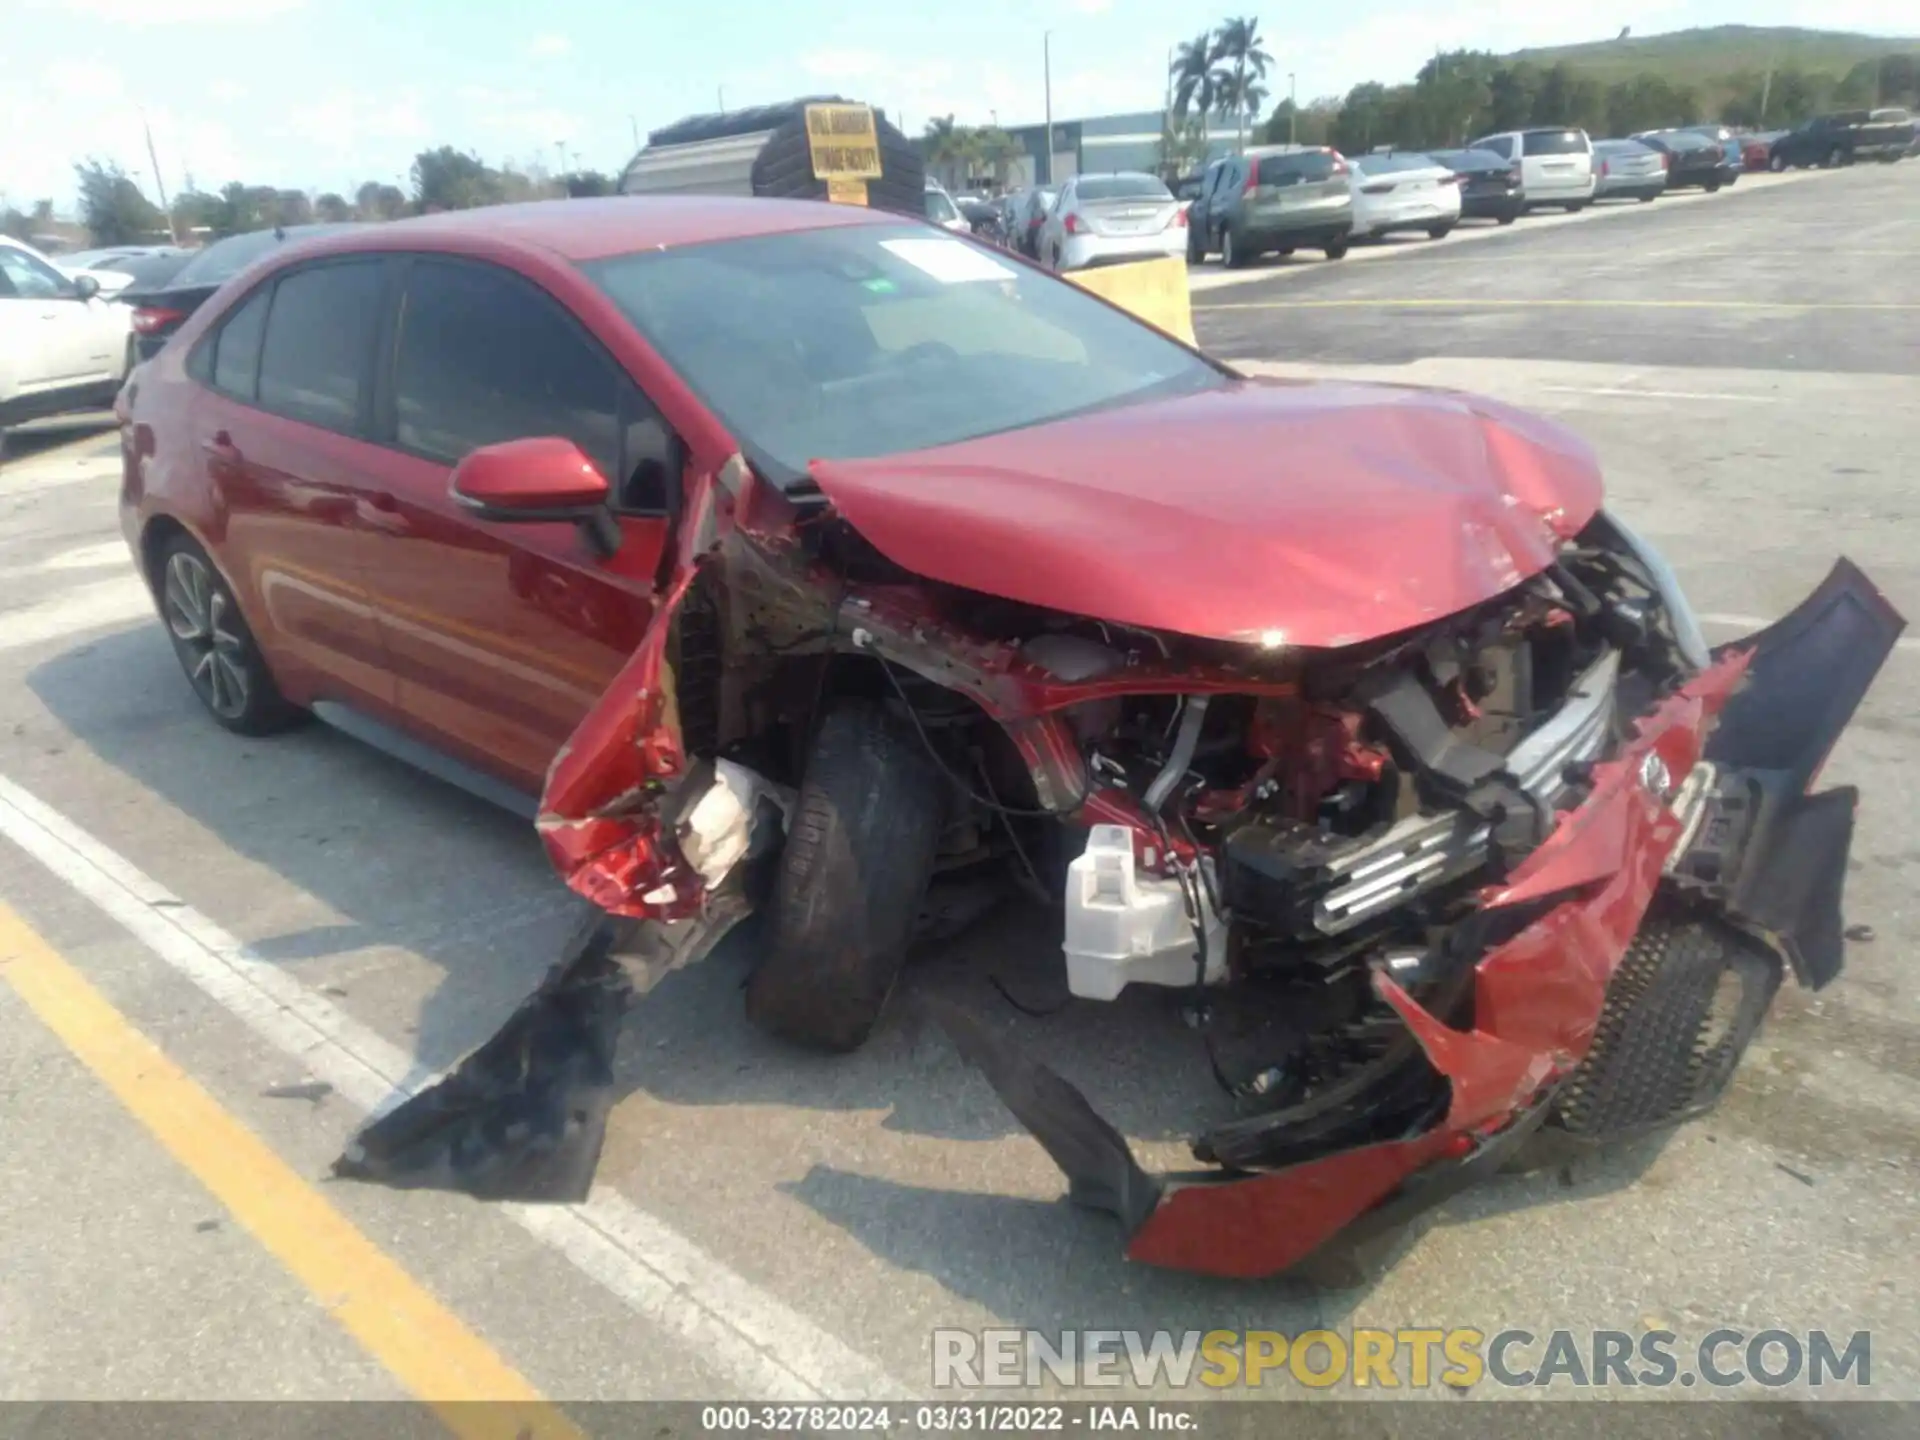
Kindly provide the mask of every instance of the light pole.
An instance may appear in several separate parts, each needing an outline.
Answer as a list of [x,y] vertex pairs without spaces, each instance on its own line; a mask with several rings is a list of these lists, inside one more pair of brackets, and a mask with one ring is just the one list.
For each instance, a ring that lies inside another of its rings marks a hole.
[[637,153],[640,148],[640,139],[637,124],[637,118],[630,114],[629,119],[632,132],[632,137],[633,149]]
[[1297,143],[1297,106],[1295,77],[1294,73],[1289,72],[1288,76],[1289,86],[1289,144]]
[[1043,182],[1050,185],[1054,182],[1054,138],[1052,124],[1050,72],[1050,30],[1043,32],[1043,70],[1045,137],[1044,142],[1045,178]]

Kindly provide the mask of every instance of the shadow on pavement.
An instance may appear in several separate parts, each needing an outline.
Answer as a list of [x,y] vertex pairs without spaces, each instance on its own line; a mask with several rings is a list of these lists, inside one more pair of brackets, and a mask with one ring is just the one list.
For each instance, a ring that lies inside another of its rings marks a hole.
[[24,427],[7,429],[0,443],[0,470],[38,458],[65,447],[88,441],[111,441],[115,433],[115,426],[110,413],[89,413],[83,415],[33,422]]

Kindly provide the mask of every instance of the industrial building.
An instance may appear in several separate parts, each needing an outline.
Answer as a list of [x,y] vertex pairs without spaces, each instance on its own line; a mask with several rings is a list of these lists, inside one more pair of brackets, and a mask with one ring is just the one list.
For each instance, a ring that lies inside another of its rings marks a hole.
[[[1044,162],[1047,126],[1043,123],[1004,128],[1026,151],[1025,161],[1015,161],[1009,168],[1008,183],[1016,187],[1050,179],[1057,182],[1079,173],[1110,173],[1118,171],[1159,172],[1166,111],[1149,111],[1054,121],[1053,169],[1049,178]],[[1209,125],[1207,157],[1193,162],[1188,168],[1201,169],[1206,161],[1233,152],[1238,135],[1234,126],[1214,117]],[[1244,139],[1253,144],[1251,125]]]

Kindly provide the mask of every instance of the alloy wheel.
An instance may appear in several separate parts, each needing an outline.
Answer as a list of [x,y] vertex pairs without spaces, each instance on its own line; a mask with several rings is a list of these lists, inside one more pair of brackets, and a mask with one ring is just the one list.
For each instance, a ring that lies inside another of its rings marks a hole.
[[237,616],[225,588],[206,563],[193,554],[178,550],[168,560],[163,591],[163,613],[193,688],[216,717],[234,721],[246,712],[251,695],[250,665],[245,635],[237,628]]

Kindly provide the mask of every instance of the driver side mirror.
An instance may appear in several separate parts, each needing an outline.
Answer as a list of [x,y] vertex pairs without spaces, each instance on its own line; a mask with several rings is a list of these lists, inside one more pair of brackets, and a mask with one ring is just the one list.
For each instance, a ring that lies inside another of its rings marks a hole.
[[609,483],[594,463],[574,442],[558,436],[540,436],[501,442],[475,449],[454,468],[449,487],[452,499],[478,517],[496,523],[570,523],[580,526],[597,552],[606,557],[619,548],[621,533],[608,508]]
[[90,275],[83,274],[72,279],[72,295],[81,302],[90,301],[101,293],[101,287],[97,279]]

